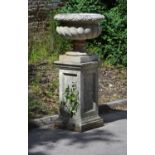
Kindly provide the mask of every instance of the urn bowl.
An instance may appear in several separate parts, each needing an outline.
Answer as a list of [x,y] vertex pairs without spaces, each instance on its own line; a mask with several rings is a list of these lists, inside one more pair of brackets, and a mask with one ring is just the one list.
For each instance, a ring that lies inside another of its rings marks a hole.
[[99,14],[93,13],[65,13],[63,14],[58,14],[54,16],[54,19],[58,21],[59,22],[59,26],[57,26],[56,30],[58,34],[68,39],[73,40],[84,40],[91,39],[95,38],[99,36],[102,30],[100,24],[99,26],[99,22],[103,19],[104,19],[104,16]]

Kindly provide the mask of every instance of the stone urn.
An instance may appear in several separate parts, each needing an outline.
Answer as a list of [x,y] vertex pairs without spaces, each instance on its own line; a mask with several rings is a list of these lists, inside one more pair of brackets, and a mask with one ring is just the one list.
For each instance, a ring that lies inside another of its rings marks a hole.
[[[60,103],[65,103],[65,96],[66,88],[72,89],[72,84],[74,83],[77,90],[78,94],[77,100],[78,106],[75,113],[74,113],[73,117],[69,118],[67,122],[64,122],[64,117],[61,111],[63,111],[63,105],[60,109],[59,118],[55,124],[57,127],[71,129],[75,131],[83,131],[88,130],[92,128],[99,127],[103,125],[103,119],[99,117],[98,112],[98,59],[96,55],[90,55],[85,48],[85,43],[87,39],[92,39],[98,37],[101,33],[102,30],[100,25],[100,21],[104,19],[103,15],[92,13],[67,13],[65,14],[58,14],[54,16],[54,19],[58,21],[59,25],[56,28],[57,33],[66,39],[71,40],[73,44],[73,48],[71,51],[67,51],[64,55],[59,55],[59,60],[54,62],[59,68],[59,97]],[[73,105],[72,100],[69,105]]]
[[64,14],[58,14],[53,18],[59,22],[59,25],[56,29],[57,33],[66,39],[72,40],[73,45],[73,49],[70,53],[70,51],[66,52],[66,55],[77,55],[75,56],[82,55],[88,55],[88,54],[85,48],[85,41],[88,39],[92,39],[98,37],[101,33],[102,29],[100,25],[99,26],[100,21],[104,19],[104,16],[99,14],[91,13],[68,13]]

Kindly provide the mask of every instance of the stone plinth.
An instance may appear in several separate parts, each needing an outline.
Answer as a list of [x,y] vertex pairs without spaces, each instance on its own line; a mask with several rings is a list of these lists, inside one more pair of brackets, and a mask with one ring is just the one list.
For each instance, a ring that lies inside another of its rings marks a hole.
[[66,39],[72,40],[73,48],[72,50],[67,52],[59,57],[59,61],[54,63],[59,67],[59,88],[60,106],[60,110],[59,119],[56,121],[55,126],[61,128],[65,128],[70,129],[76,131],[83,131],[88,130],[92,128],[99,127],[103,125],[103,121],[98,115],[98,82],[98,59],[96,56],[88,54],[85,48],[85,41],[88,39],[92,39],[98,37],[101,33],[102,29],[99,22],[104,19],[103,15],[92,13],[68,13],[64,14],[58,14],[54,16],[54,19],[58,21],[59,25],[56,29],[57,33]]
[[70,117],[68,121],[64,121],[64,118],[60,113],[59,118],[54,125],[59,128],[65,128],[76,131],[83,131],[88,130],[92,128],[99,127],[103,125],[103,121],[98,115],[98,107],[97,102],[98,104],[98,64],[97,57],[93,56],[86,55],[84,56],[71,56],[63,55],[62,57],[61,55],[59,61],[54,62],[59,68],[59,92],[60,102],[62,101],[64,96],[63,96],[65,89],[68,85],[71,86],[73,82],[74,83],[76,84],[77,89],[79,93],[79,105],[76,113],[71,119]]

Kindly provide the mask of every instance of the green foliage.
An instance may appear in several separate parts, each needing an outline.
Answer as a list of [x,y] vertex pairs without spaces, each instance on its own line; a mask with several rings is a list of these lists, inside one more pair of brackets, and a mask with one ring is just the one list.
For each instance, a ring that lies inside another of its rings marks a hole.
[[40,62],[46,59],[46,60],[54,57],[54,55],[51,56],[52,49],[51,46],[51,40],[50,35],[46,33],[47,34],[38,34],[40,35],[35,34],[29,37],[29,56],[28,54],[29,58],[28,56],[29,60],[29,64]]
[[41,103],[37,98],[29,97],[28,100],[28,110],[29,120],[36,117],[41,117],[39,116],[44,115],[48,113],[45,105],[41,104]]
[[29,92],[28,103],[29,119],[41,117],[44,115],[54,114],[58,113],[58,95],[56,91],[56,90],[58,87],[58,81],[53,81],[50,83],[45,85],[38,83],[34,82],[33,84],[32,82],[30,87],[29,85]]
[[105,16],[105,19],[101,22],[102,30],[103,28],[102,33],[98,38],[88,41],[88,48],[91,53],[96,53],[104,63],[114,65],[121,65],[126,66],[127,64],[127,12],[127,4],[126,0],[95,0],[97,1],[91,0],[69,0],[71,1],[67,1],[65,6],[58,11],[61,13],[77,13],[82,12],[95,13],[99,13]]
[[70,116],[68,117],[73,117],[77,111],[78,105],[79,105],[78,98],[79,93],[78,92],[76,86],[76,84],[72,84],[71,88],[69,85],[65,90],[64,95],[64,101],[62,101],[60,107],[62,108],[60,112],[62,112],[62,116],[65,112],[66,113]]
[[[68,12],[69,13],[78,12],[99,13],[105,16],[105,20],[101,21],[101,25],[103,29],[102,34],[98,38],[88,41],[88,50],[92,53],[94,53],[98,55],[104,64],[113,65],[120,65],[127,66],[127,51],[126,47],[127,43],[127,35],[126,37],[127,29],[127,25],[126,21],[127,19],[126,10],[127,12],[126,0],[71,0],[67,1],[64,7],[49,13],[50,21],[48,31],[44,32],[39,32],[35,33],[29,32],[29,64],[35,64],[40,63],[46,60],[51,63],[58,59],[59,54],[61,54],[71,48],[69,42],[56,33],[56,29],[57,23],[53,20],[53,16],[58,13]],[[40,83],[40,75],[36,75],[32,81],[29,85],[29,117],[34,118],[38,117],[52,113],[57,113],[58,105],[57,103],[58,99],[58,95],[56,91],[55,91],[58,87],[58,79],[55,81],[50,81],[50,84],[44,85]],[[73,87],[67,87],[64,94],[64,102],[61,103],[67,110],[71,118],[76,113],[78,105],[78,93],[76,89],[73,84]]]
[[95,0],[97,1],[91,0],[68,0],[70,1],[66,2],[65,6],[61,8],[60,7],[60,12],[63,13],[75,13],[86,12],[93,13],[97,11],[98,10],[99,12],[104,9],[103,8],[101,1],[100,3],[100,0]]
[[53,20],[53,16],[58,12],[54,11],[50,11],[49,14],[49,20],[48,27],[45,31],[33,32],[29,31],[28,48],[29,52],[28,54],[28,58],[29,64],[39,63],[45,60],[51,63],[58,59],[59,54],[61,54],[65,51],[70,48],[70,45],[67,40],[64,40],[61,36],[56,33],[56,26],[57,24],[55,20]]
[[57,70],[54,65],[47,63],[43,63],[45,64],[37,64],[29,65],[29,76],[28,89],[29,93],[28,94],[28,103],[29,115],[29,119],[41,117],[45,115],[56,114],[58,113],[58,83],[59,83]]

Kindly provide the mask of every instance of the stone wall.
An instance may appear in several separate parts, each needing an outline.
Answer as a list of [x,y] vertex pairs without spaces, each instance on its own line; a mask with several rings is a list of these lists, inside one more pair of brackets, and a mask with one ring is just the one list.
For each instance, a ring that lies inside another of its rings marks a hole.
[[62,0],[28,0],[28,21],[29,31],[36,31],[45,30],[47,28],[48,24],[49,16],[49,12],[54,9],[63,5],[64,4],[60,1]]

